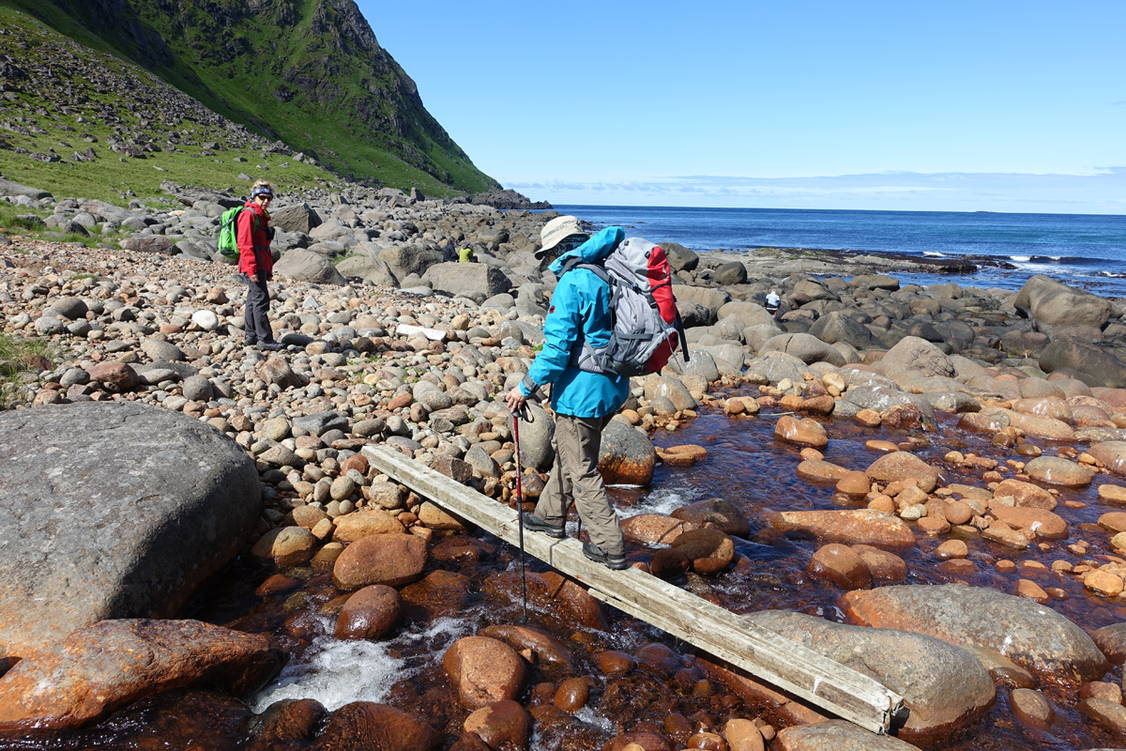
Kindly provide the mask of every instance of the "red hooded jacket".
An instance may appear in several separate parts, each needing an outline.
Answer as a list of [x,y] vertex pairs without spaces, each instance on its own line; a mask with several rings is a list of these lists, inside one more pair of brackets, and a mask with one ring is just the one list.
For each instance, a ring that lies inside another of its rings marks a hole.
[[238,270],[254,279],[259,272],[265,272],[268,276],[272,274],[273,259],[270,249],[270,242],[268,228],[270,217],[263,207],[253,200],[248,200],[244,206],[250,210],[240,212],[237,218],[237,229],[236,234],[239,253]]

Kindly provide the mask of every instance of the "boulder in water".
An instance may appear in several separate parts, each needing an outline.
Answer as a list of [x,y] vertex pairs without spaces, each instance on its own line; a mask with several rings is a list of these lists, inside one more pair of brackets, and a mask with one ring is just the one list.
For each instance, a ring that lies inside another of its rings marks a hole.
[[238,446],[209,426],[182,414],[128,402],[85,402],[0,413],[0,510],[5,518],[0,537],[0,654],[19,655],[37,650],[77,629],[108,618],[172,615],[207,577],[218,571],[245,546],[261,509],[261,489],[255,465]]

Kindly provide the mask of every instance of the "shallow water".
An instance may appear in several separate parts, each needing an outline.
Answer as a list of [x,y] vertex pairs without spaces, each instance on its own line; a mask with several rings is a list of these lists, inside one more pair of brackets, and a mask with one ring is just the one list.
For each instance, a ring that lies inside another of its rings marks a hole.
[[[495,554],[441,564],[470,578],[469,600],[451,616],[429,617],[421,607],[408,607],[396,636],[383,642],[345,642],[332,638],[331,602],[339,596],[327,574],[303,570],[304,584],[296,591],[259,598],[253,590],[273,572],[241,560],[219,577],[193,605],[192,616],[246,630],[266,632],[292,658],[282,674],[244,705],[214,694],[191,692],[167,694],[130,707],[94,728],[78,733],[37,735],[0,742],[0,749],[233,749],[242,746],[250,714],[283,697],[313,697],[331,709],[354,700],[380,701],[423,715],[452,744],[466,716],[441,670],[441,656],[452,642],[492,624],[521,624],[516,550],[478,532],[477,538],[495,547]],[[686,503],[717,496],[740,505],[752,520],[752,537],[737,546],[746,561],[715,577],[681,582],[696,593],[714,598],[737,613],[778,607],[843,620],[837,605],[841,590],[803,573],[816,542],[781,538],[763,529],[762,518],[768,510],[836,508],[833,489],[797,479],[798,448],[773,439],[774,416],[732,417],[706,410],[681,430],[654,434],[657,446],[694,443],[707,447],[710,454],[693,468],[658,467],[652,488],[612,490],[620,514],[666,513]],[[574,673],[549,665],[533,666],[520,699],[526,705],[541,705],[531,749],[596,750],[617,733],[647,727],[660,730],[654,718],[677,717],[719,728],[728,717],[754,717],[760,708],[748,706],[716,684],[706,696],[693,691],[701,675],[687,646],[625,615],[610,610],[609,630],[586,629],[532,602],[528,624],[549,630],[574,652]],[[1064,546],[1080,537],[1092,543],[1087,559],[1107,553],[1108,533],[1088,527],[1105,511],[1090,489],[1061,491],[1057,512],[1071,523],[1071,539],[1017,552],[976,538],[967,540],[975,569],[969,573],[951,571],[932,555],[941,538],[919,537],[917,546],[901,553],[911,571],[907,583],[964,582],[1012,593],[1018,578],[1026,577],[1067,594],[1048,604],[1088,630],[1126,619],[1126,607],[1086,593],[1078,579],[1047,572],[1002,571],[997,562],[1077,560]],[[999,688],[996,703],[982,722],[937,747],[953,751],[1072,750],[1115,745],[1115,740],[1072,709],[1077,697],[1045,686],[1058,714],[1052,734],[1028,730],[1017,725],[1008,708],[1007,689]],[[937,431],[926,433],[864,429],[845,422],[826,421],[831,438],[825,459],[861,470],[879,455],[863,445],[873,437],[900,441],[921,438],[929,444],[912,450],[940,467],[942,454],[953,448],[999,459],[1011,457],[979,437],[954,430],[952,417],[943,417]],[[596,652],[610,648],[632,653],[652,641],[668,646],[685,658],[676,673],[645,665],[620,678],[604,678],[592,659]],[[588,707],[572,715],[541,706],[551,699],[536,684],[558,681],[570,675],[592,675],[595,684]],[[984,483],[967,472],[945,470],[946,482]],[[1083,508],[1064,507],[1067,500],[1088,504]],[[529,558],[529,571],[546,570]],[[1105,680],[1120,681],[1118,667]],[[1056,449],[1044,442],[1046,455]]]

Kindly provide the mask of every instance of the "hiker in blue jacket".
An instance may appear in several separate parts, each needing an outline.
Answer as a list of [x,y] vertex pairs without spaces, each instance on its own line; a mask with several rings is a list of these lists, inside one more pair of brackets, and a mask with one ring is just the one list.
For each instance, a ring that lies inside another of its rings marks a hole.
[[624,541],[617,517],[609,502],[598,467],[602,430],[629,395],[629,377],[581,371],[573,364],[573,352],[585,342],[596,348],[607,344],[612,330],[609,285],[588,269],[574,268],[564,272],[564,266],[573,258],[585,263],[601,261],[623,241],[625,234],[621,227],[607,227],[590,236],[573,216],[560,216],[548,222],[541,231],[541,249],[534,253],[541,262],[553,259],[549,267],[558,278],[544,325],[544,343],[524,379],[504,396],[507,405],[514,413],[522,409],[526,401],[540,386],[551,384],[551,403],[556,414],[554,439],[555,459],[551,474],[533,513],[524,513],[523,522],[526,528],[560,538],[564,537],[567,508],[573,500],[590,539],[582,548],[586,556],[613,569],[626,568]]

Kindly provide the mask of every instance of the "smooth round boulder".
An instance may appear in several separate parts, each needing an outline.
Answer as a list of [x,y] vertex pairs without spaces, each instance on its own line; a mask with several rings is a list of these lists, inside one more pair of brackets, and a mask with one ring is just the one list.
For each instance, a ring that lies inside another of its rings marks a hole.
[[823,425],[812,418],[798,419],[788,414],[778,419],[774,429],[774,436],[788,442],[818,448],[828,445],[828,437]]
[[656,451],[647,435],[619,420],[610,420],[602,435],[598,466],[606,484],[625,484],[647,486],[651,481],[656,463]]
[[811,557],[807,570],[811,576],[827,580],[841,589],[850,590],[869,586],[871,582],[871,574],[861,557],[848,546],[836,543],[832,543],[819,548]]
[[337,587],[349,591],[371,584],[384,584],[395,587],[412,582],[420,576],[427,561],[426,543],[422,538],[412,534],[398,533],[387,533],[364,537],[345,547],[333,565],[333,579]]
[[839,624],[816,616],[786,611],[760,611],[746,616],[746,620],[805,646],[822,655],[871,676],[892,690],[902,695],[910,712],[906,724],[899,732],[899,737],[915,742],[928,742],[945,736],[977,719],[993,703],[994,686],[988,672],[974,656],[965,650],[932,637],[896,630]]
[[881,628],[894,628],[929,635],[957,645],[973,645],[993,649],[1043,677],[1060,681],[1080,682],[1099,678],[1106,672],[1107,662],[1095,643],[1081,628],[1053,610],[1030,600],[991,589],[960,584],[940,585],[899,585],[845,593],[841,599],[841,606],[849,620],[857,624]]
[[477,709],[502,700],[513,699],[518,693],[523,684],[526,668],[524,661],[512,648],[499,640],[483,636],[470,636],[457,640],[447,650],[442,659],[443,668],[450,679],[456,685],[460,702],[466,708]]
[[1009,478],[1002,481],[993,490],[994,498],[1011,497],[1016,506],[1045,509],[1049,511],[1053,510],[1057,504],[1055,497],[1048,491],[1032,483]]
[[1126,441],[1104,441],[1091,446],[1088,452],[1111,472],[1120,475],[1126,475]]
[[357,591],[348,598],[337,617],[334,634],[336,639],[380,639],[389,634],[399,621],[401,610],[401,600],[398,591],[387,585],[376,584],[365,587]]
[[390,533],[405,533],[405,528],[399,520],[388,512],[382,509],[367,509],[362,511],[347,514],[337,518],[333,536],[334,541],[345,543],[350,543],[371,535]]
[[531,735],[532,717],[518,702],[511,700],[502,700],[476,710],[469,715],[463,723],[463,729],[480,737],[489,748],[500,748],[504,747],[525,748]]
[[883,483],[912,479],[916,480],[918,487],[924,492],[930,492],[937,484],[940,477],[939,471],[913,454],[903,451],[896,451],[884,455],[874,461],[865,471],[868,477]]
[[59,640],[72,631],[107,618],[173,615],[201,583],[243,550],[260,514],[262,492],[254,462],[233,442],[208,425],[183,414],[127,402],[82,402],[0,412],[0,550],[0,655],[18,656]]
[[1066,487],[1082,487],[1090,484],[1096,473],[1092,468],[1057,456],[1039,456],[1028,462],[1025,466],[1025,472],[1033,479],[1047,484]]

